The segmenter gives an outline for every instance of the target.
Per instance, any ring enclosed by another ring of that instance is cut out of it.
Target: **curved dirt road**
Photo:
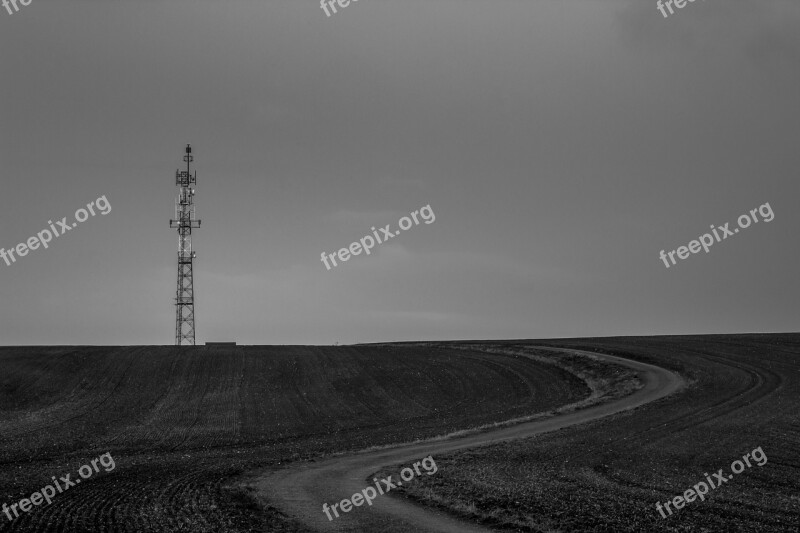
[[[372,506],[362,505],[330,521],[322,511],[323,501],[330,505],[361,491],[370,484],[366,481],[375,472],[386,466],[395,465],[408,466],[431,454],[435,460],[437,455],[501,441],[527,437],[590,421],[631,409],[671,394],[683,386],[684,380],[673,372],[651,365],[608,355],[563,349],[575,353],[583,353],[636,370],[645,386],[636,392],[618,400],[542,420],[536,420],[490,431],[446,440],[424,442],[330,458],[316,462],[293,465],[288,468],[265,473],[253,485],[259,490],[259,496],[314,531],[451,532],[484,532],[490,529],[453,518],[438,511],[417,506],[405,500],[386,496],[377,496]],[[397,482],[396,474],[391,481]]]

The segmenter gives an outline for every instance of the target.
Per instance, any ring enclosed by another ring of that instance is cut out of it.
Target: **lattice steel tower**
[[[176,186],[180,187],[179,197],[175,200],[175,219],[170,219],[170,228],[177,228],[179,236],[176,306],[176,324],[175,345],[195,345],[194,293],[193,288],[193,260],[197,255],[192,249],[192,228],[200,228],[200,220],[195,219],[195,212],[193,199],[195,192],[191,186],[196,184],[196,171],[191,174],[191,163],[193,159],[191,145],[186,145],[184,160],[186,164],[186,171],[176,170]]]

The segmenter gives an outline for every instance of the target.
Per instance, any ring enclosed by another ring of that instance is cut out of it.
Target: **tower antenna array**
[[[175,200],[175,219],[170,219],[170,228],[176,228],[179,236],[177,283],[177,289],[175,302],[176,308],[175,345],[195,345],[194,293],[193,288],[193,260],[197,255],[192,249],[192,228],[200,228],[200,220],[195,219],[194,198],[195,190],[191,187],[196,184],[196,171],[191,174],[191,163],[193,159],[191,146],[187,144],[183,160],[186,162],[186,171],[176,170],[176,186],[180,187],[179,197]]]

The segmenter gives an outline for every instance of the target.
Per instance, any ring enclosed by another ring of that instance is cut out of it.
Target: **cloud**
[[[331,213],[328,217],[329,222],[351,225],[355,224],[369,228],[372,226],[379,227],[391,222],[393,228],[399,219],[407,213],[396,211],[359,211],[343,209]]]
[[[778,0],[766,2],[754,2],[747,0],[712,0],[688,4],[665,19],[657,9],[654,0],[646,2],[629,2],[617,11],[616,26],[624,43],[639,50],[651,51],[656,50],[666,53],[689,50],[697,52],[718,54],[725,51],[737,57],[747,57],[756,68],[772,68],[776,67],[795,68],[800,57],[800,3]]]
[[[389,175],[385,175],[377,179],[377,184],[382,188],[402,188],[419,189],[424,188],[427,183],[427,181],[421,178],[410,177],[406,176],[404,177],[398,177]]]

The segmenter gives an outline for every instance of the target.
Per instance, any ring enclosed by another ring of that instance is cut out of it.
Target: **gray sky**
[[[203,226],[194,234],[197,340],[234,340],[248,345],[472,338],[499,338],[772,331],[798,331],[798,192],[800,147],[800,2],[775,0],[713,0],[692,3],[665,20],[651,0],[471,1],[358,0],[328,19],[316,1],[124,1],[34,0],[12,16],[0,8],[0,73],[5,91],[0,106],[0,246],[8,250],[104,194],[112,207],[10,265],[0,261],[0,344],[173,344],[177,235],[168,225],[177,191],[173,181],[187,142],[193,143],[198,178],[196,204]],[[319,259],[384,226],[429,203],[436,217],[328,271]],[[775,215],[667,269],[657,255],[680,246],[767,202]]]

